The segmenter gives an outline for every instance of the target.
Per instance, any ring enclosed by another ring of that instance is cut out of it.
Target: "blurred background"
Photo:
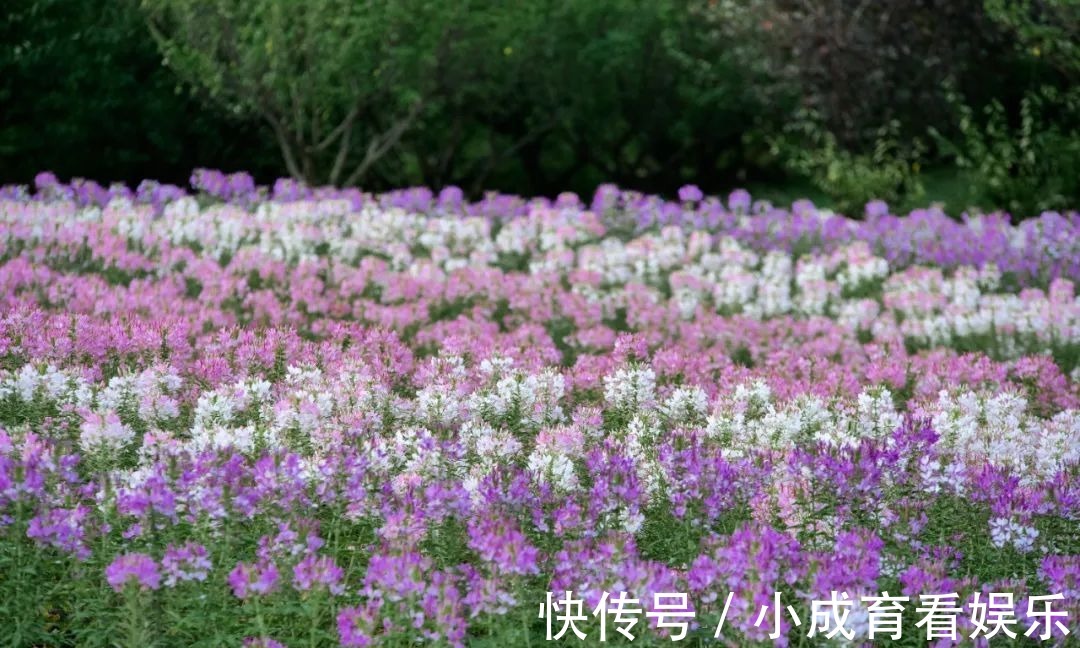
[[[0,19],[0,183],[30,183],[37,171],[133,185],[145,177],[185,185],[195,166],[250,171],[261,183],[289,175],[313,184],[357,185],[372,191],[408,186],[459,186],[474,198],[489,190],[529,195],[589,194],[603,182],[671,197],[687,182],[715,194],[740,186],[778,202],[804,197],[856,216],[870,198],[882,198],[898,209],[941,201],[954,216],[969,207],[1007,211],[1019,218],[1080,206],[1080,1],[1071,0],[520,0],[5,0]]]

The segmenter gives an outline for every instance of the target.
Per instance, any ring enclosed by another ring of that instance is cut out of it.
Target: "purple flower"
[[[845,591],[862,595],[874,593],[880,571],[880,552],[885,543],[870,531],[860,532],[841,532],[837,537],[833,551],[823,552],[817,560],[816,571],[814,575],[812,593],[824,597],[831,591]]]
[[[867,203],[865,207],[865,213],[867,217],[876,218],[887,216],[889,213],[889,208],[887,203],[882,200],[874,200]]]
[[[306,196],[309,192],[307,187],[293,179],[289,178],[280,178],[273,184],[272,195],[274,200],[285,202],[297,200]]]
[[[696,202],[703,199],[704,195],[700,188],[695,185],[689,184],[682,187],[678,190],[678,197],[681,202]]]
[[[245,599],[255,595],[267,595],[276,589],[279,579],[279,573],[273,562],[261,561],[253,565],[246,563],[238,563],[228,576],[227,581],[234,594],[238,598]]]
[[[495,572],[516,575],[536,574],[539,570],[538,565],[539,551],[528,542],[525,536],[512,521],[504,518],[494,519],[484,517],[469,523],[469,545],[483,561],[492,563]]]
[[[430,559],[417,552],[405,552],[403,553],[376,553],[370,558],[362,593],[369,596],[384,597],[394,601],[412,597],[422,592],[426,589],[433,563]]]
[[[453,186],[447,186],[442,189],[438,196],[438,204],[443,210],[450,211],[459,211],[464,200],[464,196],[463,192],[459,187]]]
[[[122,591],[127,582],[134,580],[143,589],[155,590],[159,588],[161,577],[157,564],[152,557],[141,553],[132,553],[118,556],[105,570],[106,580],[113,589],[118,592]]]
[[[1049,585],[1050,593],[1061,593],[1072,604],[1080,604],[1080,556],[1073,555],[1069,556],[1050,555],[1043,558],[1039,570],[1040,578]]]
[[[817,208],[811,200],[807,199],[800,199],[793,202],[791,208],[791,212],[795,217],[813,215],[817,212]]]
[[[736,189],[729,194],[728,201],[728,209],[735,212],[744,212],[750,208],[752,201],[751,194],[744,189]]]
[[[90,511],[88,507],[81,505],[71,509],[54,509],[43,512],[30,520],[26,534],[30,538],[43,545],[49,545],[73,554],[81,560],[89,559],[91,552],[85,541],[86,521]]]
[[[181,581],[204,581],[212,567],[206,548],[201,545],[190,542],[178,547],[171,545],[167,548],[162,560],[162,567],[166,576],[164,585],[171,587]]]
[[[343,593],[344,589],[342,582],[344,571],[329,557],[317,557],[313,555],[309,555],[294,567],[294,587],[300,591],[306,591],[323,584],[332,594],[339,595]]]
[[[274,536],[264,536],[260,538],[257,553],[257,557],[262,560],[273,560],[279,557],[297,556],[311,554],[320,549],[325,542],[311,528],[302,521],[297,521],[295,525],[302,530],[298,531],[287,523],[279,523],[279,533]],[[273,466],[273,457],[266,461],[260,461],[259,467]]]
[[[286,648],[285,644],[282,643],[268,637],[247,637],[243,643],[243,648]]]
[[[59,184],[59,181],[57,177],[54,173],[46,171],[36,174],[34,181],[34,185],[39,192],[45,189],[53,187]]]
[[[617,186],[612,184],[602,184],[597,187],[590,208],[591,211],[597,214],[601,214],[618,206],[621,196],[621,192]]]
[[[382,605],[381,599],[370,600],[365,606],[355,606],[343,608],[339,613],[337,619],[339,638],[341,645],[350,648],[360,648],[373,645],[374,641],[373,636],[376,624]]]

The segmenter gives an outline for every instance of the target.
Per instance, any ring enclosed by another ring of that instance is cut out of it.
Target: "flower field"
[[[36,188],[0,190],[0,629],[14,646],[487,646],[598,645],[605,622],[606,643],[637,645],[812,646],[1074,645],[1080,624],[1080,214],[1048,213],[1014,226],[998,214],[951,219],[934,207],[895,217],[882,202],[854,221],[800,202],[781,210],[739,191],[720,200],[687,186],[674,203],[602,186],[588,203],[572,195],[532,201],[497,194],[470,204],[456,191],[410,190],[375,196],[352,190],[310,190],[286,181],[261,189],[247,175],[199,171],[189,191],[147,182],[136,189],[62,183],[43,173]]]

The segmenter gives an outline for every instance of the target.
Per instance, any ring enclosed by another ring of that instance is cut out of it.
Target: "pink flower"
[[[152,557],[141,553],[132,553],[118,556],[105,570],[106,580],[115,591],[120,592],[128,582],[134,580],[144,590],[156,590],[160,587],[161,576],[156,563]]]
[[[253,565],[246,563],[239,563],[230,573],[227,580],[236,598],[246,599],[254,595],[266,595],[274,591],[277,587],[279,579],[279,573],[276,567],[272,562],[261,561]]]

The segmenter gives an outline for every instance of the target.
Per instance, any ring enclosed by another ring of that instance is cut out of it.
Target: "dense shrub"
[[[177,89],[174,77],[160,66],[160,59],[141,19],[127,3],[97,0],[9,0],[0,11],[0,174],[5,181],[27,182],[44,166],[65,177],[86,176],[102,181],[123,180],[134,182],[147,176],[183,182],[194,166],[245,167],[261,175],[279,171],[271,143],[265,140],[256,128],[205,108]]]
[[[1044,210],[1064,210],[1080,192],[1080,85],[1080,5],[1066,0],[1013,1],[987,0],[987,13],[1014,37],[1017,54],[1023,58],[1027,73],[1027,83],[1021,85],[1020,97],[996,97],[981,106],[974,106],[960,93],[950,93],[949,98],[954,110],[955,136],[951,138],[933,131],[943,153],[969,173],[971,202],[1010,210],[1015,214],[1028,215]]]
[[[819,112],[827,127],[844,146],[874,144],[879,126],[899,119],[908,135],[921,134],[928,125],[939,124],[948,117],[948,107],[938,84],[945,78],[965,78],[968,91],[976,92],[997,89],[986,63],[999,60],[1004,36],[1002,30],[982,9],[982,0],[753,0],[748,3],[714,3],[716,9],[742,24],[743,38],[760,44],[755,53],[769,72],[772,83],[796,88],[805,107]]]
[[[960,137],[950,140],[935,132],[943,151],[952,155],[958,167],[968,172],[970,180],[969,201],[1008,210],[1017,214],[1029,215],[1040,211],[1066,209],[1071,198],[1080,193],[1080,125],[1080,92],[1061,93],[1050,87],[1043,87],[1023,98],[1020,103],[1019,124],[1013,125],[1003,104],[995,100],[978,113],[966,104],[957,104]],[[1059,119],[1063,115],[1070,119]]]
[[[1077,200],[1072,124],[1080,121],[1075,110],[1077,10],[1070,2],[855,0],[657,0],[558,0],[377,3],[284,3],[268,0],[242,2],[13,0],[0,27],[0,176],[25,183],[43,166],[68,176],[135,181],[147,176],[182,183],[193,166],[244,167],[266,180],[287,173],[311,182],[361,183],[367,190],[409,185],[460,186],[474,198],[491,189],[527,194],[588,193],[604,181],[671,196],[687,181],[718,190],[738,184],[774,185],[802,176],[840,209],[855,208],[872,197],[919,202],[918,165],[965,170],[973,190],[963,203],[1007,208],[1022,216]],[[960,101],[952,101],[941,83],[950,80]]]

